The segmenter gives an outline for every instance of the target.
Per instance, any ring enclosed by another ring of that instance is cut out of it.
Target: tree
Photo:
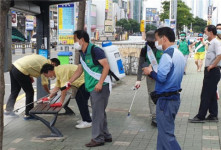
[[[196,33],[204,32],[204,30],[207,25],[207,21],[204,20],[198,17],[194,18],[192,25],[193,32],[198,32]]]
[[[132,19],[126,20],[128,19],[120,19],[120,20],[116,22],[116,26],[121,26],[123,29],[123,31],[128,31],[130,33],[139,32],[140,28],[140,25],[136,20]]]
[[[83,0],[79,2],[79,6],[78,19],[77,26],[77,30],[84,30],[85,20],[85,14],[86,0]],[[80,55],[79,51],[76,50],[75,53],[75,57],[74,62],[75,60],[74,64],[78,65],[80,61]]]
[[[157,28],[155,25],[151,24],[146,24],[146,32],[150,31],[151,30],[156,30]]]
[[[129,19],[128,22],[130,23],[131,27],[131,31],[132,33],[136,32],[140,32],[140,25],[137,21],[133,19]]]
[[[183,2],[180,0],[178,0],[177,7],[177,32],[181,31],[184,25],[189,26],[190,26],[191,22],[193,22],[193,16],[190,12],[191,9]],[[160,20],[163,21],[165,20],[163,19],[169,19],[169,13],[170,3],[169,1],[165,1],[162,3],[163,7],[163,12],[165,13],[160,14]]]
[[[5,52],[4,54],[5,48],[5,35],[6,23],[7,19],[6,17],[8,13],[10,6],[11,1],[9,0],[1,0],[0,3],[0,92],[0,107],[1,105],[0,114],[0,150],[2,150],[3,135],[4,129],[3,111],[4,98],[5,92],[4,70],[4,58]]]
[[[116,26],[121,26],[123,29],[123,31],[129,31],[131,27],[127,19],[120,19],[120,20],[116,22]]]

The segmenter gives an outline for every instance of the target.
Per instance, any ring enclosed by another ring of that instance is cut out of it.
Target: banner
[[[12,13],[11,16],[12,27],[17,27],[17,14],[16,13]]]
[[[74,34],[73,36],[74,30],[75,19],[74,16],[74,4],[65,4],[63,5],[58,5],[58,37],[58,44],[66,45],[70,45],[74,44]]]

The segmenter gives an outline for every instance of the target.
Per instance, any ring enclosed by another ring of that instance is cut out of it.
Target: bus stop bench
[[[50,103],[41,103],[37,104],[34,108],[30,110],[29,114],[38,120],[39,120],[48,127],[51,131],[51,135],[47,135],[39,136],[39,138],[56,137],[63,137],[62,133],[54,126],[56,122],[58,115],[61,109],[63,108],[65,109],[67,114],[74,113],[71,109],[67,106],[71,98],[71,93],[69,93],[67,92],[63,105],[60,107],[50,107],[50,104],[53,104],[60,101],[61,94],[59,93],[53,98],[51,99]],[[39,116],[44,114],[50,114],[54,116],[53,118],[50,122]]]

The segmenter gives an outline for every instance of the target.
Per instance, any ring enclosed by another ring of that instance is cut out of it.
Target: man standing
[[[54,65],[48,64],[44,64],[41,70],[41,74],[42,74],[46,77],[53,80],[54,79],[56,78],[56,83],[54,88],[49,96],[47,100],[55,96],[56,92],[62,87],[65,86],[66,82],[67,81],[68,81],[77,69],[77,65],[69,64],[61,65],[57,67],[52,66]],[[78,122],[80,123],[74,127],[78,128],[86,128],[91,127],[92,121],[89,113],[88,104],[88,100],[90,96],[90,92],[89,94],[85,89],[84,78],[84,74],[82,74],[76,81],[71,84],[72,87],[78,89],[75,98],[77,103],[82,119],[82,121],[78,121],[77,124]],[[61,95],[60,102],[56,103],[51,105],[51,107],[58,107],[62,106],[63,102],[64,102],[67,91],[68,90],[63,90],[62,92],[61,90]],[[68,103],[65,105],[68,105],[69,101]]]
[[[34,96],[34,90],[32,84],[34,81],[33,77],[40,77],[40,75],[42,80],[41,81],[43,86],[46,92],[50,93],[49,91],[48,84],[48,80],[43,75],[41,76],[40,71],[42,67],[45,63],[52,63],[57,66],[61,63],[58,59],[54,58],[50,60],[49,60],[42,56],[40,55],[35,54],[31,55],[28,55],[21,58],[15,61],[10,72],[11,88],[11,93],[7,102],[6,106],[6,110],[4,114],[7,115],[15,116],[15,115],[13,111],[16,100],[17,97],[22,87],[26,95],[26,101],[25,105],[27,105],[26,107],[24,119],[26,120],[33,119],[33,117],[29,115],[29,111],[33,108],[34,104],[29,105],[28,104],[33,102]]]
[[[200,72],[203,64],[203,62],[205,55],[205,48],[206,44],[203,38],[203,34],[201,33],[199,34],[198,35],[198,40],[194,42],[190,45],[191,49],[194,45],[195,47],[195,56],[194,54],[195,63],[197,66],[197,71]]]
[[[221,24],[217,24],[216,26],[217,32],[217,38],[221,43]]]
[[[183,32],[180,34],[180,39],[182,40],[178,42],[178,46],[179,50],[183,53],[185,60],[185,69],[184,74],[186,74],[187,62],[189,55],[190,51],[189,44],[190,46],[190,41],[188,41],[190,40],[186,41],[186,34],[187,33]]]
[[[174,44],[175,40],[175,36],[174,32],[171,28],[167,27],[163,27],[155,30],[155,44],[157,49],[163,50],[163,54],[160,60],[157,72],[153,71],[151,66],[143,68],[144,74],[149,75],[156,81],[155,92],[154,97],[158,98],[157,99],[156,114],[158,133],[157,144],[157,150],[179,150],[181,149],[175,137],[174,132],[175,125],[174,123],[176,114],[177,114],[180,104],[180,95],[179,93],[181,89],[181,83],[183,76],[185,64],[184,62],[184,58],[182,54],[176,47]]]
[[[107,119],[105,110],[107,106],[110,93],[111,87],[110,77],[108,76],[109,70],[109,65],[107,59],[103,50],[89,42],[89,36],[86,31],[80,30],[74,31],[74,39],[75,43],[74,45],[75,49],[80,51],[81,57],[81,64],[78,65],[78,68],[72,77],[69,81],[71,83],[75,81],[84,71],[85,81],[85,87],[88,92],[90,92],[92,108],[92,137],[91,141],[84,146],[90,147],[94,147],[104,145],[104,142],[112,142],[112,137],[108,130],[107,123]]]
[[[205,29],[205,33],[208,37],[209,44],[208,45],[208,50],[206,55],[205,64],[204,76],[203,85],[201,93],[201,98],[200,105],[198,113],[193,119],[188,120],[192,123],[204,122],[204,120],[218,122],[218,107],[216,91],[217,91],[217,86],[220,79],[220,71],[219,66],[217,66],[221,59],[221,42],[220,42],[216,39],[217,31],[215,26],[213,25],[208,25]],[[208,109],[210,114],[208,115],[206,119],[205,119]]]
[[[140,87],[140,85],[142,74],[142,68],[145,62],[146,63],[149,65],[151,64],[150,60],[149,59],[150,56],[147,55],[147,47],[149,46],[152,50],[156,60],[157,60],[158,65],[160,60],[160,59],[163,53],[163,51],[161,50],[157,50],[155,46],[155,36],[154,31],[148,31],[146,37],[147,42],[146,43],[145,47],[141,49],[141,51],[139,61],[137,76],[137,80],[135,84],[135,87],[138,88]],[[146,80],[148,95],[148,100],[150,112],[152,119],[151,125],[153,126],[157,126],[156,117],[156,106],[153,102],[151,98],[150,93],[154,91],[155,87],[155,80],[154,80],[148,76],[146,76]]]

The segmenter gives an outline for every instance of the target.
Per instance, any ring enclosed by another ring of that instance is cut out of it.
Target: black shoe
[[[87,147],[95,147],[104,145],[104,143],[100,143],[93,140],[92,140],[87,144],[84,145]]]
[[[205,121],[204,120],[199,118],[196,116],[192,119],[188,119],[189,122],[192,123],[204,123]]]
[[[30,120],[37,120],[39,119],[32,117],[34,116],[25,115],[24,118],[24,120],[27,120],[25,121]]]
[[[214,117],[210,115],[204,120],[211,122],[219,122],[218,118],[216,117]]]
[[[186,75],[186,72],[184,72],[184,75]]]
[[[157,127],[157,125],[156,118],[153,118],[151,124],[152,126]]]
[[[105,139],[105,142],[112,142],[112,138],[108,138],[110,139]]]

